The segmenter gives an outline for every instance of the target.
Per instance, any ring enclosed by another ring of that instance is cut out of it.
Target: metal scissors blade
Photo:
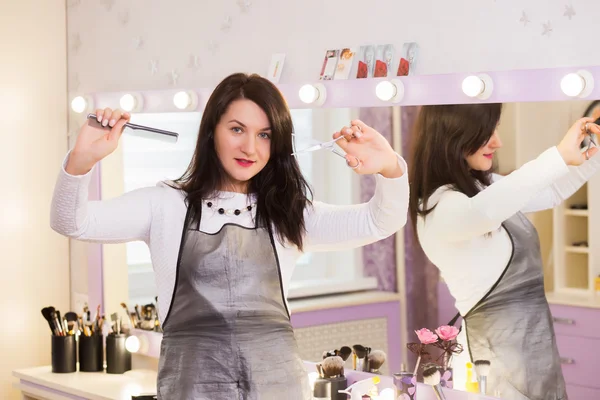
[[[304,149],[292,153],[293,156],[296,155],[304,153],[316,151],[322,149],[327,149],[344,158],[345,158],[345,155],[343,155],[338,151],[334,148],[335,141],[336,142],[344,137],[342,134],[341,136],[337,138],[327,142],[323,142]]]

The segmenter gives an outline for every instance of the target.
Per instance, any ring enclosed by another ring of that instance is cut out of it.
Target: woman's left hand
[[[357,158],[360,164],[353,170],[359,174],[374,174],[378,173],[387,178],[397,178],[405,174],[400,166],[397,156],[390,144],[379,132],[359,120],[353,120],[350,127],[344,127],[338,132],[334,133],[333,138],[337,138],[343,135],[345,139],[338,140],[336,143],[347,153],[346,158],[347,162],[350,167],[357,165]]]

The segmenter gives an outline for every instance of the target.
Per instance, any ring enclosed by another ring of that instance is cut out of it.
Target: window
[[[134,114],[131,122],[179,132],[180,137],[176,144],[136,136],[130,131],[122,137],[124,186],[125,191],[155,185],[158,181],[177,178],[183,174],[193,156],[201,113],[164,113],[160,114]],[[361,249],[353,251],[306,253],[299,259],[293,276],[289,294],[290,298],[349,290],[375,287],[373,279],[363,279]],[[358,176],[348,169],[342,159],[327,150],[298,155],[298,160],[303,173],[313,189],[316,200],[337,204],[355,204],[359,198],[359,185]],[[333,132],[345,125],[355,116],[352,109],[303,109],[293,111],[295,149],[299,150],[310,146],[316,142],[330,140]],[[145,304],[155,300],[156,290],[149,250],[144,242],[133,242],[126,245],[129,280],[129,301],[139,304]]]

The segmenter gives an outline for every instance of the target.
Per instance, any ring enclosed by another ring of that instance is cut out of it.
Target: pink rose
[[[417,335],[422,344],[430,344],[434,343],[438,341],[438,336],[429,330],[425,328],[415,331]]]
[[[445,341],[449,341],[454,340],[457,336],[459,332],[459,331],[456,327],[447,325],[445,326],[441,326],[435,330],[435,331],[441,340]]]

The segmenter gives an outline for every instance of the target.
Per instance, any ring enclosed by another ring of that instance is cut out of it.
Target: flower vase
[[[416,378],[413,373],[409,372],[401,372],[393,374],[394,383],[396,390],[396,399],[401,400],[416,400]]]
[[[448,387],[448,388],[452,389],[453,385],[453,371],[451,365],[451,354],[445,352],[443,356],[442,367],[442,373],[441,382],[442,386]]]

